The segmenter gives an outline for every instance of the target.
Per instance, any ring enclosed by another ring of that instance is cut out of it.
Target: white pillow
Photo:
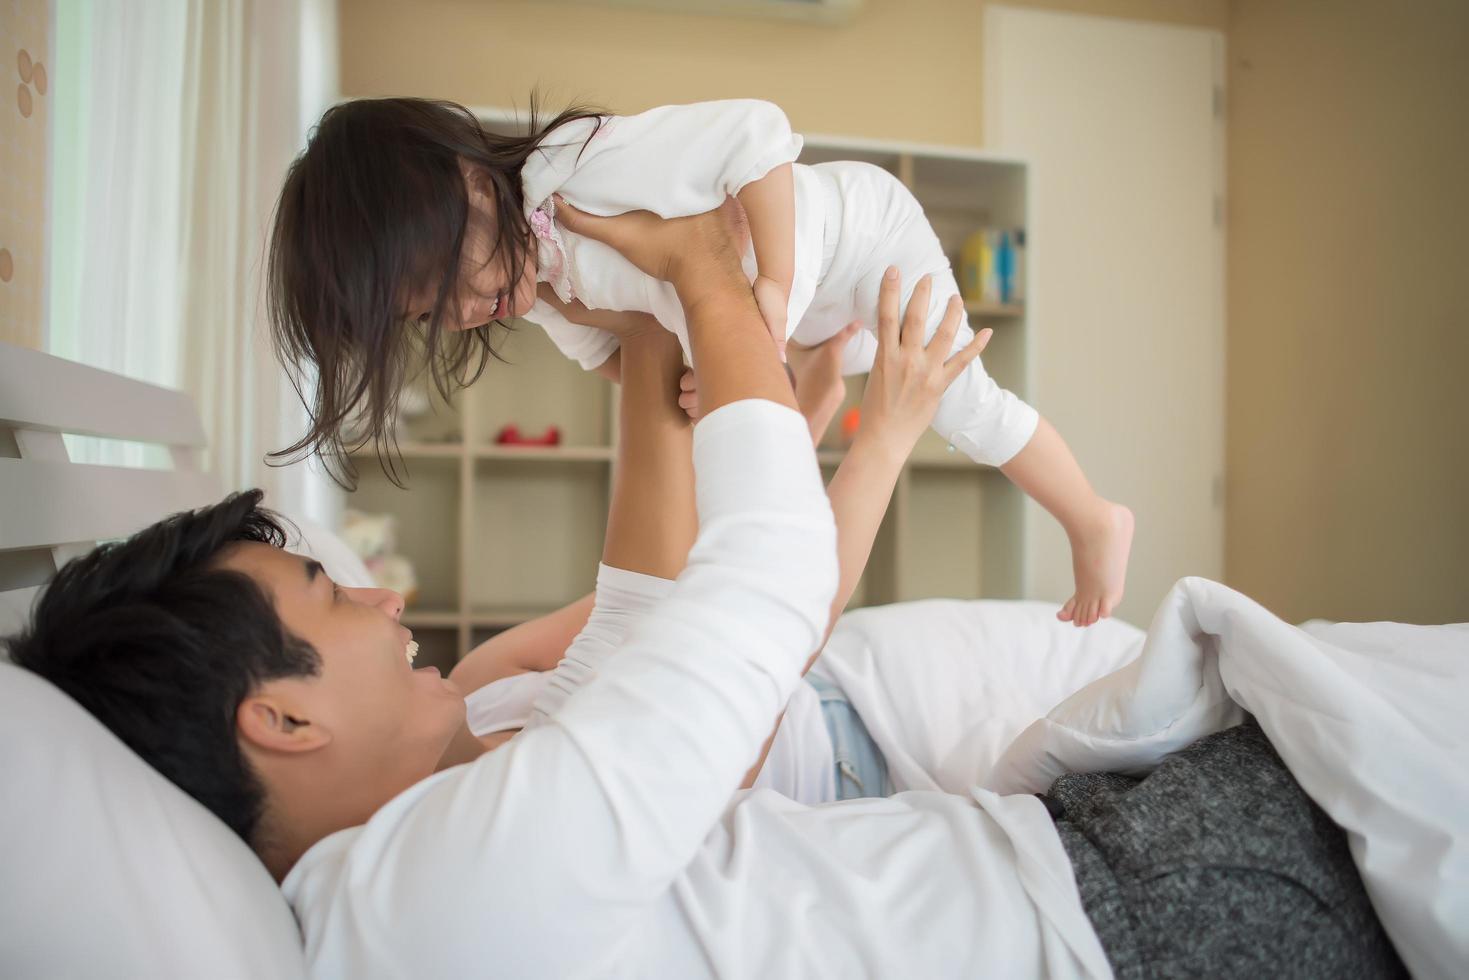
[[[141,760],[75,702],[41,678],[0,659],[0,762],[5,802],[0,810],[0,975],[15,977],[134,977],[305,978],[299,930],[276,884],[250,849],[221,822]]]

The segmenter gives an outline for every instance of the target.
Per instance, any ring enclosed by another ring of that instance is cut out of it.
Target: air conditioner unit
[[[851,21],[861,8],[863,0],[571,0],[579,5],[664,11],[663,12],[766,18],[832,24],[842,24]]]

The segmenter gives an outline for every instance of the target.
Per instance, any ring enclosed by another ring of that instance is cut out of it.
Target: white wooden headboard
[[[198,468],[206,437],[195,406],[187,394],[130,379],[53,356],[0,342],[0,636],[14,631],[23,621],[36,594],[55,569],[100,541],[125,536],[169,514],[220,500],[218,481]],[[72,463],[63,440],[64,433],[166,445],[174,468],[148,469]]]

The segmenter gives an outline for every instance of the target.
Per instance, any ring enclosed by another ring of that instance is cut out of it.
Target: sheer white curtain
[[[267,467],[265,453],[285,446],[304,431],[304,414],[270,351],[263,299],[263,260],[272,209],[284,172],[336,89],[334,0],[57,0],[58,68],[71,83],[56,131],[51,344],[55,353],[153,382],[185,389],[196,398],[210,438],[208,465],[227,489],[263,486],[273,506],[329,523],[338,498],[316,466]]]

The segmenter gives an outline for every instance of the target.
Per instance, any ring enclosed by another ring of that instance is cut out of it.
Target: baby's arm
[[[983,351],[993,331],[981,331],[956,351],[954,343],[964,321],[963,308],[956,295],[945,305],[943,318],[931,337],[925,338],[925,321],[933,286],[930,277],[920,278],[905,309],[901,303],[901,282],[896,267],[888,269],[879,288],[877,353],[862,400],[862,425],[827,489],[838,529],[839,585],[831,610],[828,633],[849,600],[865,568],[882,519],[903,466],[922,432],[932,419],[945,390]]]
[[[757,276],[752,286],[758,306],[784,361],[787,332],[787,309],[794,276],[795,200],[792,165],[788,163],[776,167],[764,176],[746,185],[736,196],[745,212],[757,263]]]
[[[551,613],[526,621],[499,633],[477,646],[462,658],[448,676],[465,695],[497,680],[523,672],[552,670],[559,662],[568,646],[585,626],[592,607],[593,595],[589,594]]]

